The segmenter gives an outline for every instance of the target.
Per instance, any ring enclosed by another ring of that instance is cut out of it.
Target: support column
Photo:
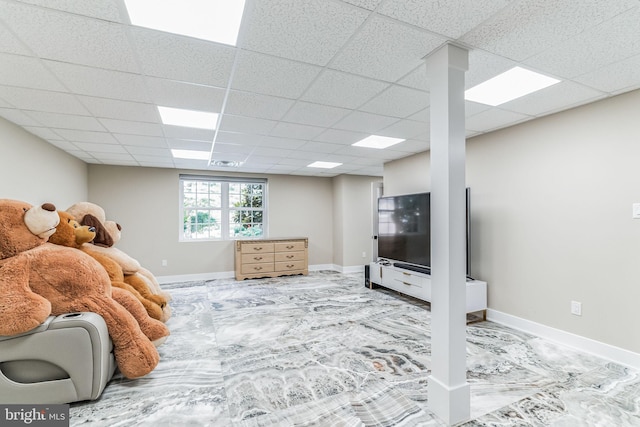
[[[470,387],[466,380],[466,220],[465,173],[465,124],[464,81],[465,73],[468,68],[468,50],[447,43],[425,59],[430,86],[430,100],[431,138],[430,147],[431,197],[431,275],[432,282],[431,325],[432,334],[431,341],[432,363],[428,386],[428,407],[439,417],[450,425],[468,420],[470,416]]]

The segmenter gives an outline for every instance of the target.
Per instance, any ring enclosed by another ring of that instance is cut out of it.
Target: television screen
[[[430,266],[430,197],[429,193],[416,194],[388,197],[382,197],[378,199],[378,256],[387,259],[407,262],[425,266]]]
[[[394,262],[398,261],[427,267],[431,267],[430,197],[430,193],[420,193],[407,195],[380,197],[378,201],[378,257]],[[470,192],[467,187],[466,192],[466,272],[470,275],[469,250],[469,198]]]

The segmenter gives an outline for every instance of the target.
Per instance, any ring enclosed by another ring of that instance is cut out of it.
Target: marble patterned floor
[[[142,379],[128,380],[115,376],[97,401],[71,404],[70,426],[316,426],[445,426],[428,408],[427,378],[430,372],[430,305],[383,289],[369,290],[363,286],[362,274],[344,274],[326,271],[303,276],[237,282],[229,279],[163,285],[172,295],[173,316],[167,323],[173,335],[159,349],[162,359],[155,371]],[[471,390],[472,420],[462,426],[617,426],[640,426],[640,372],[489,322],[476,322],[467,326],[467,375]]]

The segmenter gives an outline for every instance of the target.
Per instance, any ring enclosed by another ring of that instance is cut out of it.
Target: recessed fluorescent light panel
[[[317,161],[307,165],[309,166],[306,167],[331,169],[341,165],[343,164],[341,163]]]
[[[210,153],[206,151],[186,150],[176,149],[171,149],[172,157],[181,159],[198,160],[204,160],[208,161]]]
[[[158,106],[158,110],[161,116],[163,124],[170,125],[203,129],[215,130],[218,118],[218,114],[216,113],[188,110],[166,107]]]
[[[383,149],[404,141],[405,139],[396,138],[372,135],[352,144],[353,146],[364,147],[370,148]]]
[[[139,26],[188,36],[235,46],[244,9],[245,0],[124,0],[132,24]]]
[[[515,67],[495,77],[469,89],[465,93],[465,99],[471,101],[488,105],[496,106],[553,85],[561,81],[520,67]]]

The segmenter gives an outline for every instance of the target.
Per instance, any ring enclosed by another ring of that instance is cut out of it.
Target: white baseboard
[[[235,271],[228,271],[224,272],[215,272],[195,274],[176,275],[168,276],[155,276],[159,284],[165,284],[178,282],[201,281],[220,279],[227,279],[235,277]],[[349,271],[343,271],[345,268],[332,264],[321,264],[319,265],[310,265],[308,269],[311,271],[317,271],[328,270],[342,272],[346,273],[353,272],[363,271],[364,267],[361,266],[361,270]],[[348,270],[354,267],[347,267]]]
[[[234,271],[229,271],[227,272],[217,272],[194,274],[177,275],[169,276],[157,276],[156,278],[159,284],[165,284],[178,282],[201,281],[206,280],[223,279],[227,279],[232,278],[236,275]]]
[[[489,320],[557,343],[563,345],[575,348],[576,349],[634,369],[640,369],[640,354],[568,332],[557,329],[495,310],[487,309],[487,320]]]

